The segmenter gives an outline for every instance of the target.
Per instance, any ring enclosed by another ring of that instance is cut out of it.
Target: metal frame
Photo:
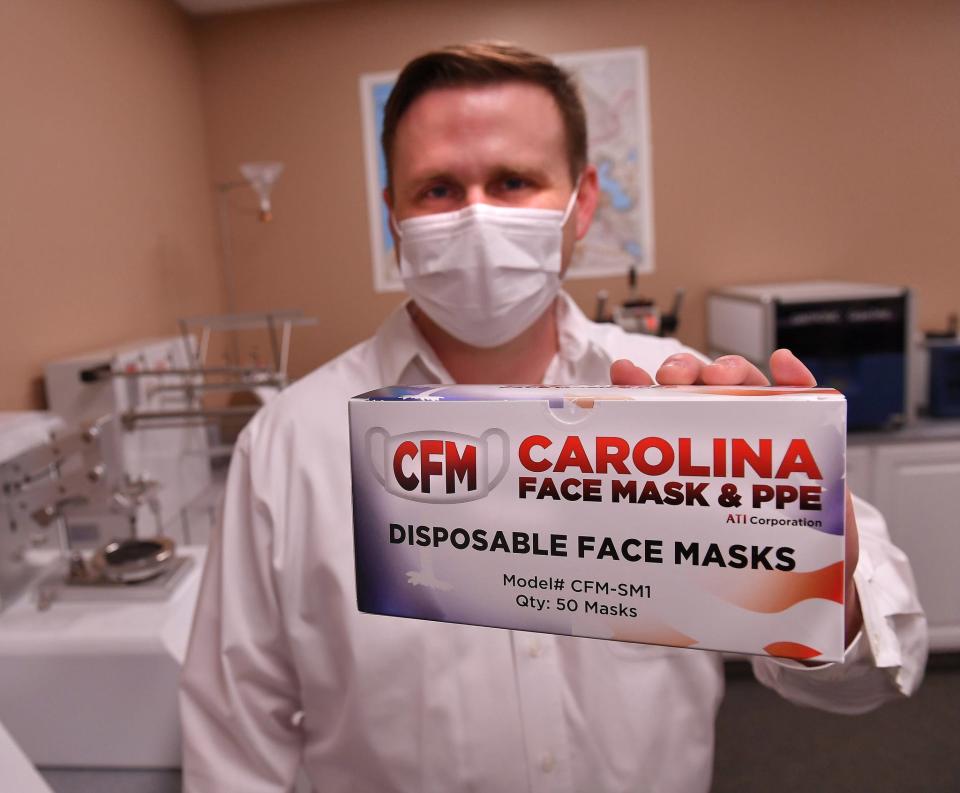
[[[157,384],[150,389],[150,394],[180,391],[192,402],[200,391],[244,391],[260,386],[268,386],[282,389],[288,385],[287,371],[292,330],[294,326],[316,325],[318,319],[304,316],[300,310],[280,310],[280,311],[217,315],[201,315],[179,319],[178,324],[188,360],[194,361],[195,367],[144,371],[114,371],[108,363],[84,370],[79,375],[88,384],[117,378],[132,380],[145,377],[158,378],[172,377],[183,378],[183,382]],[[266,329],[269,340],[273,366],[207,366],[206,361],[213,331],[233,331]],[[217,409],[203,408],[163,411],[129,411],[120,416],[124,427],[129,430],[141,422],[178,422],[198,420],[202,423],[229,417],[251,416],[259,406],[237,406]],[[195,345],[190,332],[199,328],[199,342]],[[207,378],[224,378],[212,382]]]

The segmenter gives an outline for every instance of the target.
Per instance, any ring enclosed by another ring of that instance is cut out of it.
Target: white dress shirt
[[[349,397],[388,384],[452,381],[402,306],[387,320],[376,335],[294,384],[257,415],[241,436],[230,469],[222,527],[212,540],[183,677],[184,789],[191,793],[262,793],[289,790],[301,762],[318,793],[516,791],[696,793],[710,788],[716,712],[723,693],[722,660],[714,653],[402,619],[359,613],[355,595],[347,408]],[[926,658],[926,626],[906,557],[890,543],[880,513],[857,500],[861,560],[855,575],[866,626],[848,650],[844,663],[812,667],[766,658],[752,659],[757,678],[791,700],[843,713],[857,713],[916,689]],[[567,295],[557,303],[559,351],[546,373],[544,383],[608,383],[610,361],[625,356],[653,374],[666,356],[685,349],[676,341],[626,334],[615,326],[590,323]]]

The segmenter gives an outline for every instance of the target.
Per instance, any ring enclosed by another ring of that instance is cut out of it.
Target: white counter
[[[204,548],[180,548],[195,562],[168,600],[157,602],[82,603],[55,601],[47,611],[38,611],[31,591],[0,613],[0,719],[35,765],[47,766],[131,768],[175,768],[180,766],[180,738],[177,693],[179,673],[185,655],[204,557]]]
[[[3,783],[6,789],[20,793],[53,793],[14,741],[1,723],[0,725],[0,768],[3,774]]]

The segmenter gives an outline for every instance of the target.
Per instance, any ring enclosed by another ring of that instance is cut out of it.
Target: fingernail
[[[739,358],[736,356],[723,356],[715,360],[714,364],[727,368],[733,367],[739,365]]]

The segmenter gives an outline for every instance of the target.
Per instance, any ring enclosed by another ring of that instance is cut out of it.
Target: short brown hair
[[[549,59],[507,43],[495,42],[478,42],[446,47],[426,53],[409,62],[400,73],[385,106],[381,140],[387,168],[388,186],[392,186],[392,161],[396,130],[402,116],[418,97],[433,89],[467,86],[481,86],[515,81],[531,83],[545,88],[554,99],[563,119],[571,181],[575,182],[587,162],[586,113],[572,76]]]

